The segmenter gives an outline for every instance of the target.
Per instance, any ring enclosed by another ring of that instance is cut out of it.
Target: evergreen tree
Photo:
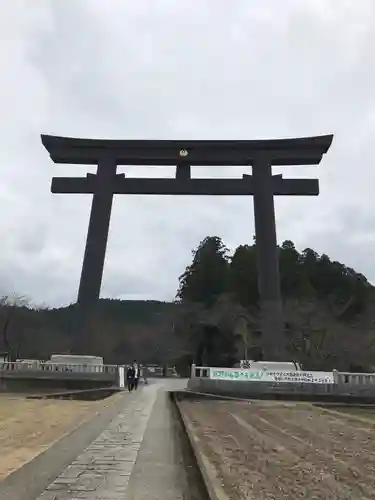
[[[210,307],[215,303],[219,296],[228,290],[229,282],[229,265],[228,250],[219,237],[206,237],[199,245],[197,249],[193,251],[193,261],[191,265],[187,266],[186,270],[179,278],[179,288],[176,296],[183,301],[198,302]]]
[[[282,296],[285,298],[306,298],[314,295],[314,291],[307,275],[303,267],[301,260],[301,256],[295,247],[294,243],[289,240],[284,241],[279,249],[280,282]]]
[[[255,245],[240,245],[235,251],[231,260],[230,267],[230,290],[236,302],[245,307],[257,304],[259,299],[258,290],[258,278],[256,260],[256,250]]]

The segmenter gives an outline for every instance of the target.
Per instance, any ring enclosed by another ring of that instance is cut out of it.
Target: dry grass
[[[48,448],[55,442],[85,421],[90,419],[103,408],[111,404],[118,395],[99,401],[42,400],[34,400],[16,396],[0,395],[0,480],[4,479],[9,474],[23,465]]]

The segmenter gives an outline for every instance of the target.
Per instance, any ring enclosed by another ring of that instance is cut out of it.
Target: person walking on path
[[[137,390],[140,376],[140,368],[136,361],[135,360],[133,365],[134,369],[134,375],[135,373],[134,380],[134,386],[135,390]]]
[[[136,376],[135,370],[133,365],[130,365],[127,370],[127,383],[129,393],[130,391],[131,393],[135,386],[135,374]]]

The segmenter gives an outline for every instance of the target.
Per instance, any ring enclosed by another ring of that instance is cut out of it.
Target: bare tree
[[[26,318],[25,310],[27,309],[29,302],[25,296],[12,295],[0,298],[0,304],[2,315],[2,337],[4,346],[11,361],[20,357],[22,345],[27,330],[28,318]]]
[[[256,308],[245,307],[235,301],[232,294],[223,294],[218,299],[211,312],[212,317],[217,324],[231,331],[235,338],[240,340],[242,345],[241,354],[245,360],[249,360],[249,350],[255,347],[260,347],[259,323],[258,312]]]
[[[256,339],[256,334],[258,322],[256,312],[242,306],[235,302],[231,294],[222,294],[211,307],[206,307],[200,303],[185,303],[180,304],[176,312],[175,325],[175,331],[179,334],[189,339],[190,347],[195,356],[197,364],[207,363],[207,359],[211,350],[215,350],[214,345],[219,343],[219,337],[225,342],[228,348],[230,343],[241,344],[238,348],[241,353],[240,356],[248,357],[248,348],[253,346],[257,343]]]
[[[286,333],[289,351],[305,368],[316,369],[330,369],[335,368],[343,370],[349,370],[351,365],[364,366],[368,365],[374,354],[374,333],[370,330],[359,330],[350,325],[339,320],[342,310],[338,311],[325,301],[311,300],[307,302],[295,301],[287,301],[284,306],[284,310],[287,328]]]

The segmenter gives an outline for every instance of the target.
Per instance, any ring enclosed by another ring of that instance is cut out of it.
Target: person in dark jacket
[[[128,391],[131,393],[135,386],[135,372],[134,365],[133,367],[132,365],[128,367],[127,372],[127,381]]]
[[[140,366],[138,365],[136,361],[135,360],[133,364],[135,375],[134,382],[134,386],[135,390],[137,390],[140,377]]]

